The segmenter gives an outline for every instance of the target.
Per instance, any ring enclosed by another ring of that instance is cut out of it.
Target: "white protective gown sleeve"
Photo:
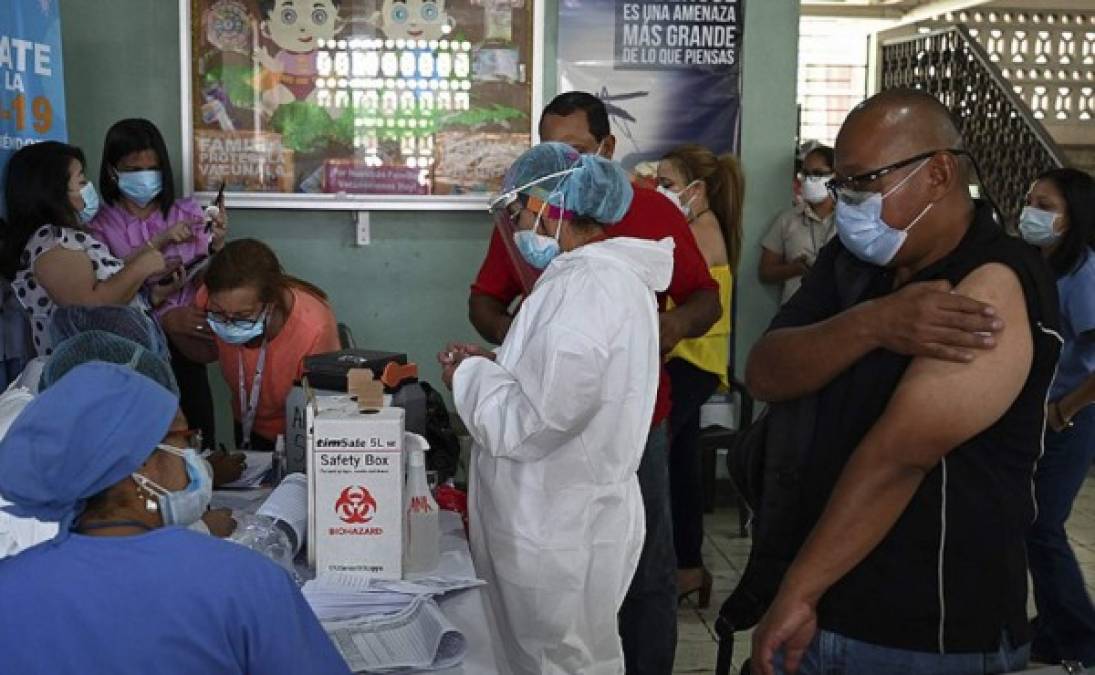
[[[636,567],[644,533],[643,508],[636,473],[648,433],[658,384],[659,360],[655,291],[666,288],[672,271],[672,244],[619,238],[587,245],[554,260],[523,305],[495,359],[469,358],[454,372],[454,404],[474,440],[469,471],[470,542],[478,576],[487,581],[486,593],[497,634],[494,641],[500,672],[607,675],[623,673],[623,658],[616,616]]]
[[[542,361],[538,378],[527,378],[519,382],[514,374],[488,359],[478,357],[461,364],[454,379],[458,402],[475,402],[474,409],[464,410],[457,404],[458,411],[473,437],[482,448],[496,457],[504,457],[519,461],[536,461],[582,432],[600,405],[607,353],[604,347],[570,328],[549,326],[530,337],[523,359]]]

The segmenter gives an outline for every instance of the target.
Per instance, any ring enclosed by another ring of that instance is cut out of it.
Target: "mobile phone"
[[[213,201],[205,210],[206,217],[205,224],[205,232],[208,234],[212,232],[213,226],[213,217],[210,212],[214,209],[223,209],[224,203],[224,192],[227,181],[222,179],[217,195]]]

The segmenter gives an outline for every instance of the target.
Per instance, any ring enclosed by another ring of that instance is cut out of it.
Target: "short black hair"
[[[6,165],[5,196],[8,217],[0,234],[0,271],[10,281],[23,266],[23,252],[31,236],[44,225],[59,227],[80,227],[78,214],[69,199],[68,190],[70,162],[75,159],[83,166],[85,162],[84,154],[78,147],[55,141],[46,141],[25,146],[16,152]]]
[[[133,118],[122,120],[114,124],[107,132],[102,155],[99,180],[100,189],[104,202],[114,206],[122,197],[117,181],[116,172],[117,163],[125,156],[133,153],[151,149],[157,156],[162,177],[162,190],[156,199],[165,218],[174,204],[175,199],[173,174],[165,142],[158,128],[147,119]]]
[[[279,0],[259,0],[258,4],[261,13],[264,18],[268,19]],[[336,10],[341,8],[342,0],[331,0],[332,5],[336,8]]]
[[[805,154],[802,160],[804,160],[812,155],[820,155],[830,169],[834,168],[835,158],[835,154],[832,147],[824,145],[818,145]]]
[[[1085,172],[1072,168],[1057,168],[1045,172],[1038,176],[1037,181],[1045,180],[1053,184],[1065,200],[1069,226],[1058,245],[1047,261],[1058,277],[1066,276],[1082,265],[1095,247],[1095,178]]]
[[[553,115],[565,117],[580,111],[585,113],[588,123],[590,133],[597,142],[604,140],[611,132],[607,108],[602,100],[590,93],[579,91],[560,93],[544,108],[542,116]]]

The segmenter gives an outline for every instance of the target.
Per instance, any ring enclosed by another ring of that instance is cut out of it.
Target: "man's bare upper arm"
[[[898,453],[902,462],[929,469],[954,448],[990,427],[1003,416],[1019,395],[1028,377],[1033,361],[1033,342],[1024,294],[1017,275],[1009,268],[997,262],[978,267],[956,287],[955,291],[994,306],[1006,326],[996,337],[996,348],[988,350],[979,350],[974,360],[967,364],[948,362],[924,357],[916,358],[909,366],[882,417],[864,440],[864,444]]]

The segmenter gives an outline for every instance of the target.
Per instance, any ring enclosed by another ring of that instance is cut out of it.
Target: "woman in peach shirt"
[[[210,353],[209,361],[218,360],[232,395],[237,447],[272,451],[278,435],[285,432],[285,402],[295,381],[301,377],[304,356],[339,350],[336,322],[325,293],[314,285],[286,274],[272,249],[256,239],[242,239],[229,242],[211,261],[204,280],[205,286],[198,294],[197,304],[206,311],[208,322],[215,335],[216,354]]]

